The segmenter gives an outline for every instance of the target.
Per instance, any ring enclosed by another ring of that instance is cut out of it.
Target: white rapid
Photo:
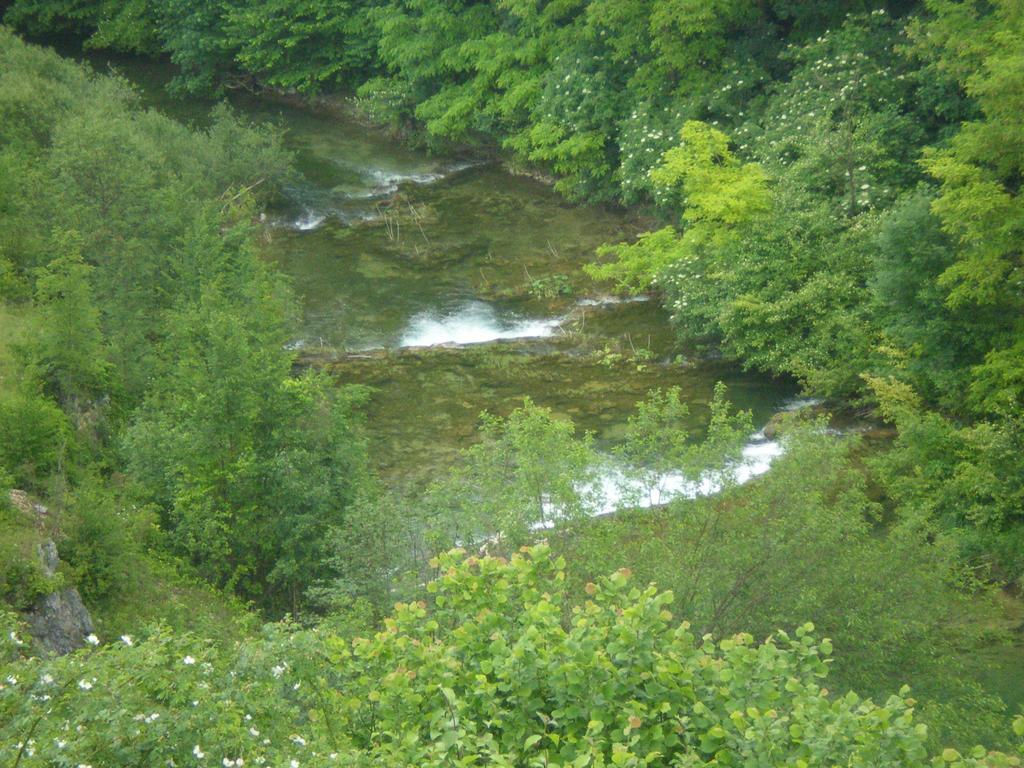
[[[535,338],[549,337],[555,334],[560,326],[563,318],[536,319],[524,318],[499,313],[492,305],[478,300],[470,300],[448,311],[429,310],[413,316],[398,343],[398,347],[427,347],[447,344],[458,345],[482,343],[504,339]]]
[[[708,471],[695,478],[689,477],[678,471],[642,478],[630,475],[611,464],[599,472],[597,480],[581,491],[591,502],[592,513],[596,516],[611,514],[623,508],[648,508],[662,505],[677,499],[690,499],[717,494],[728,485],[741,485],[768,472],[774,460],[783,455],[783,446],[777,441],[769,439],[760,431],[750,437],[738,460],[723,468]]]
[[[477,167],[480,163],[463,162],[451,164],[428,171],[393,170],[378,168],[356,168],[350,169],[359,176],[359,181],[355,184],[333,189],[294,188],[290,191],[296,204],[302,206],[302,213],[296,217],[277,220],[276,225],[299,231],[317,230],[332,218],[344,225],[380,218],[380,213],[375,206],[398,192],[405,185],[427,185],[435,183],[467,169]]]
[[[399,347],[425,347],[441,345],[459,345],[483,343],[505,339],[542,338],[553,336],[572,317],[571,313],[563,316],[542,318],[527,318],[510,312],[497,309],[491,304],[478,300],[469,300],[453,308],[445,310],[433,309],[414,315],[410,320],[398,343]],[[603,308],[623,304],[649,301],[650,296],[584,298],[577,301],[576,306],[582,308]]]

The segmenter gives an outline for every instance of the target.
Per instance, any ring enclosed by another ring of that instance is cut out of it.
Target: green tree
[[[230,38],[227,30],[226,19],[234,4],[226,0],[167,0],[160,4],[156,20],[163,45],[178,70],[169,85],[171,92],[191,94],[219,94],[224,87],[237,84],[235,56],[237,51],[235,41]]]
[[[683,206],[681,235],[674,237],[668,229],[642,237],[637,244],[605,248],[604,254],[617,256],[617,261],[587,268],[595,278],[615,280],[620,288],[638,291],[649,288],[669,266],[694,271],[694,280],[700,280],[705,269],[713,272],[715,251],[736,236],[738,229],[768,214],[771,200],[765,172],[757,164],[743,163],[729,150],[729,139],[724,133],[703,123],[688,121],[680,133],[681,144],[666,152],[660,165],[651,172],[652,180],[669,195],[679,199]],[[686,289],[681,283],[677,288],[683,293]]]
[[[0,469],[6,472],[15,487],[37,490],[45,486],[45,482],[52,473],[60,470],[72,439],[66,416],[54,402],[27,382],[17,387],[0,389]]]
[[[726,484],[723,493],[707,498],[677,500],[659,509],[619,510],[615,516],[558,541],[568,559],[568,571],[574,583],[584,584],[610,565],[632,569],[642,581],[653,581],[674,593],[672,611],[688,617],[698,635],[728,636],[742,629],[760,637],[811,619],[840,651],[830,674],[833,689],[879,694],[896,679],[911,683],[940,740],[968,745],[982,733],[998,740],[1005,726],[1001,702],[978,689],[960,660],[961,648],[982,646],[977,622],[994,619],[998,611],[983,587],[973,582],[960,561],[955,541],[913,518],[885,529],[878,524],[881,510],[868,494],[865,476],[854,464],[851,443],[825,434],[823,424],[791,425],[782,435],[783,455],[774,461],[770,472],[746,485]]]
[[[367,10],[373,4],[356,0],[338,3],[325,0],[266,0],[236,6],[228,12],[225,27],[231,45],[236,48],[235,59],[241,67],[271,85],[308,92],[348,85],[356,78],[364,75],[373,68],[377,42],[375,30],[368,19]]]
[[[1024,427],[1018,414],[997,422],[982,421],[964,426],[938,413],[926,410],[911,387],[898,381],[868,378],[878,397],[885,418],[895,424],[899,433],[891,449],[873,458],[871,465],[889,497],[904,516],[934,521],[953,531],[965,556],[980,567],[995,568],[994,576],[1002,580],[1017,581],[1024,577],[1024,559],[1018,546],[1024,535],[1024,482],[1018,469],[1020,453],[1024,444]]]
[[[91,267],[83,262],[80,250],[80,241],[76,233],[57,234],[55,245],[56,256],[36,277],[36,303],[38,307],[41,331],[31,346],[30,354],[38,364],[42,376],[56,397],[67,408],[74,409],[77,403],[96,397],[103,392],[109,375],[106,346],[100,327],[100,317],[93,298],[90,282]]]
[[[652,392],[636,406],[636,413],[630,417],[623,443],[613,451],[624,466],[626,485],[620,504],[624,507],[637,503],[656,504],[663,502],[666,479],[683,477],[698,483],[701,478],[711,478],[724,485],[730,482],[727,469],[739,459],[742,446],[753,431],[749,412],[731,413],[724,384],[718,383],[710,407],[711,412],[706,435],[703,440],[695,441],[688,426],[690,409],[680,396],[680,388]]]
[[[89,34],[86,44],[96,48],[105,48],[140,53],[156,53],[160,48],[153,24],[156,6],[148,0],[130,0],[124,3],[111,0],[16,0],[6,9],[4,21],[39,34],[57,31],[77,31]]]
[[[246,240],[242,237],[215,250],[199,246],[194,254],[206,260],[182,263],[182,278],[194,267],[199,287],[194,298],[185,295],[169,321],[171,332],[164,351],[168,363],[124,440],[129,466],[148,497],[159,505],[176,548],[191,558],[203,575],[220,585],[231,585],[272,611],[301,609],[304,587],[327,578],[325,532],[344,521],[344,511],[365,483],[364,446],[355,429],[352,412],[361,395],[354,391],[337,392],[322,375],[291,379],[292,354],[285,350],[284,298]],[[201,229],[194,244],[198,246],[213,232]],[[215,254],[224,260],[219,266],[209,258]]]
[[[540,408],[527,399],[504,420],[485,413],[481,415],[480,444],[466,450],[459,465],[429,490],[425,503],[428,527],[436,541],[430,543],[437,549],[445,549],[458,542],[465,546],[486,546],[503,551],[513,550],[530,539],[532,531],[561,521],[577,519],[593,511],[590,497],[596,464],[589,434],[577,439],[573,422],[556,418],[549,409]]]
[[[134,527],[127,510],[122,508],[100,477],[94,474],[79,481],[69,496],[60,514],[61,528],[59,550],[62,561],[68,565],[72,582],[81,594],[84,602],[94,610],[124,595],[130,580],[130,570],[137,548]]]
[[[956,257],[939,278],[951,307],[974,307],[1020,318],[1023,307],[1018,284],[1022,276],[1021,242],[1024,237],[1024,210],[1017,190],[1024,167],[1024,133],[1020,125],[1024,76],[1024,18],[1014,2],[957,3],[935,0],[927,4],[935,17],[918,29],[918,45],[922,55],[932,58],[935,67],[953,75],[979,108],[980,116],[964,123],[947,147],[932,148],[925,154],[924,167],[942,184],[932,207],[946,231],[958,245]],[[1020,410],[1024,402],[1024,348],[1019,341],[1022,326],[1019,321],[1010,328],[999,328],[985,361],[974,370],[973,402],[979,412],[1005,414]]]

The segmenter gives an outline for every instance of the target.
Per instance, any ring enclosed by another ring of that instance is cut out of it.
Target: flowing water
[[[792,399],[792,387],[715,363],[680,360],[667,319],[657,301],[615,298],[581,272],[600,245],[631,237],[651,224],[621,210],[573,205],[538,180],[509,174],[497,163],[480,158],[436,156],[410,149],[342,114],[306,109],[284,100],[234,97],[234,107],[254,119],[274,122],[286,130],[286,142],[296,155],[300,179],[287,191],[288,203],[268,214],[265,255],[290,277],[302,303],[303,321],[292,344],[308,364],[326,365],[340,382],[368,384],[374,390],[366,412],[375,456],[386,479],[394,483],[421,482],[451,464],[459,450],[472,442],[481,410],[504,415],[528,398],[595,434],[599,448],[614,445],[637,401],[653,388],[679,387],[692,408],[690,428],[698,435],[707,420],[707,407],[716,381],[727,382],[731,400],[761,424]],[[112,66],[138,85],[148,104],[178,119],[202,124],[212,104],[204,101],[170,99],[162,88],[172,73],[167,65],[150,61],[93,59],[98,70]],[[766,470],[778,446],[755,434],[748,449],[747,476]],[[667,487],[689,488],[685,478],[666,478]]]
[[[706,424],[714,383],[724,381],[736,406],[751,410],[756,428],[764,425],[773,413],[813,404],[796,398],[793,386],[742,373],[717,362],[679,361],[666,316],[655,301],[617,299],[587,279],[580,270],[601,244],[627,238],[650,225],[622,212],[571,205],[540,182],[513,176],[476,158],[432,156],[411,150],[353,120],[302,109],[287,103],[245,97],[233,99],[236,108],[256,119],[271,120],[286,128],[288,145],[296,152],[302,180],[289,191],[289,203],[268,220],[266,256],[290,277],[302,302],[303,322],[292,343],[307,363],[326,366],[339,382],[366,384],[374,389],[366,410],[373,455],[386,483],[417,486],[450,466],[460,450],[473,442],[481,410],[504,416],[528,398],[595,435],[598,448],[609,448],[619,441],[635,404],[652,388],[679,387],[692,412],[687,427],[698,437]],[[612,468],[598,475],[608,512],[626,495],[629,503],[644,506],[670,498],[716,492],[724,475],[689,478],[672,472],[658,478],[654,487],[634,488]],[[212,105],[206,101],[169,99],[162,88],[173,72],[168,65],[137,59],[118,59],[113,66],[139,86],[148,104],[180,120],[203,123]],[[1002,673],[1019,667],[1020,645],[1005,645],[967,659],[978,669],[978,677],[1012,704],[1020,701],[1019,677]],[[782,448],[759,431],[752,434],[739,464],[723,469],[731,481],[743,482],[768,470]],[[1020,623],[1020,601],[1008,598],[1008,622]],[[109,59],[93,57],[92,64],[104,71]]]

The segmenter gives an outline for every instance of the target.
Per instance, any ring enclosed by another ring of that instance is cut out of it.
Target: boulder
[[[49,654],[62,655],[84,646],[86,637],[94,632],[91,616],[82,601],[77,589],[69,587],[39,598],[26,617],[30,633],[40,647]],[[45,572],[49,576],[54,575],[59,561],[56,547],[51,538],[40,544],[39,553]]]
[[[39,597],[26,616],[30,633],[42,651],[56,655],[63,655],[83,646],[94,630],[90,614],[84,605],[78,592],[73,586]],[[24,514],[32,514],[40,531],[45,531],[50,511],[44,506],[31,501],[27,494],[19,490],[11,490],[10,495],[11,503]],[[55,542],[50,538],[45,538],[38,546],[37,551],[41,566],[47,578],[55,577],[59,564],[59,556]]]

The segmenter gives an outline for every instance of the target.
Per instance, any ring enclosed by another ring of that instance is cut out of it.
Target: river
[[[539,180],[508,173],[499,163],[471,156],[437,156],[414,150],[338,111],[315,110],[287,101],[241,94],[231,97],[233,108],[253,119],[283,126],[288,147],[296,153],[299,181],[287,190],[287,204],[267,213],[264,254],[290,278],[302,305],[302,323],[291,342],[304,363],[326,366],[339,382],[366,384],[374,389],[366,411],[373,458],[386,481],[395,485],[423,482],[449,466],[473,439],[481,410],[504,416],[528,398],[594,434],[599,448],[609,448],[619,439],[637,401],[653,388],[679,387],[692,412],[689,428],[698,436],[705,424],[714,383],[725,381],[733,404],[752,412],[755,425],[762,425],[777,411],[791,406],[795,392],[792,385],[748,374],[719,362],[685,359],[675,347],[668,319],[656,300],[618,298],[581,271],[600,245],[627,239],[652,224],[625,210],[571,204]],[[167,63],[105,55],[89,58],[95,69],[113,68],[137,85],[146,104],[180,120],[202,124],[212,105],[208,100],[170,98],[163,87],[174,72]],[[764,471],[777,449],[759,433],[751,437],[749,470]]]

